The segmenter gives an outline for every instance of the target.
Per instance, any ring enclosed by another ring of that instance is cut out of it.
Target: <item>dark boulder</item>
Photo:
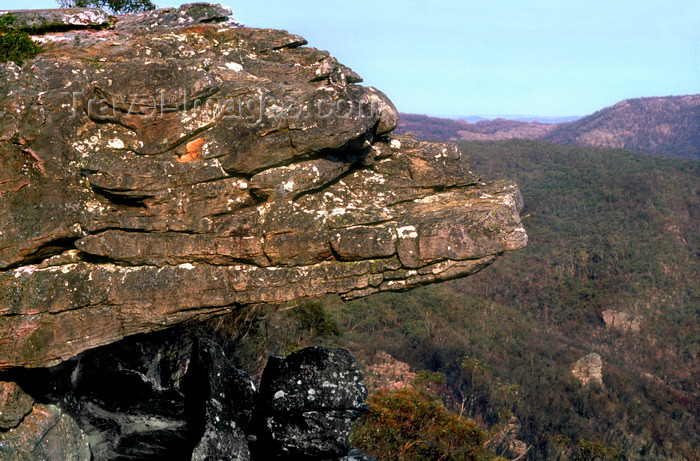
[[[96,460],[139,459],[190,459],[182,456],[182,452],[191,452],[197,430],[188,420],[189,403],[183,386],[192,360],[194,342],[190,336],[179,331],[167,331],[148,336],[137,336],[111,345],[85,352],[76,358],[50,368],[23,370],[19,368],[8,373],[7,377],[18,383],[22,389],[36,399],[58,409],[72,419],[89,443],[89,451]],[[31,427],[25,427],[25,432],[34,433]]]
[[[323,459],[336,458],[346,455],[350,449],[349,438],[352,422],[366,410],[365,400],[367,392],[361,381],[361,376],[354,359],[347,350],[322,347],[311,347],[291,353],[287,356],[270,358],[261,378],[260,399],[260,416],[265,426],[265,435],[271,443],[267,448],[271,454],[284,457],[306,459]]]
[[[226,460],[245,461],[250,460],[247,434],[251,434],[250,423],[256,410],[255,405],[257,394],[256,387],[248,375],[234,367],[226,357],[221,347],[212,341],[199,338],[194,362],[190,368],[188,378],[192,384],[188,391],[190,401],[192,406],[198,413],[192,415],[195,424],[203,428],[203,432],[192,454],[192,461],[213,461]]]
[[[87,461],[91,459],[102,461],[129,459],[184,461],[236,460],[243,461],[300,456],[304,459],[335,459],[347,453],[350,424],[364,411],[366,392],[352,356],[345,350],[316,347],[299,350],[286,357],[271,357],[263,374],[261,394],[247,374],[234,367],[218,343],[205,337],[202,329],[175,329],[162,332],[137,336],[84,353],[55,367],[40,369],[17,369],[0,375],[0,393],[5,429],[0,429],[0,459],[24,459],[28,456],[47,456],[36,459]]]

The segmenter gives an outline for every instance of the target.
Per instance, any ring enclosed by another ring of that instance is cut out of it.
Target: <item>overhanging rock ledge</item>
[[[523,203],[516,185],[505,182],[484,182],[468,168],[467,160],[454,145],[420,142],[405,136],[390,136],[399,119],[395,107],[380,90],[359,85],[361,78],[326,52],[305,46],[304,38],[283,31],[242,27],[226,17],[231,13],[218,5],[195,4],[113,19],[108,26],[53,29],[39,37],[46,50],[21,68],[11,63],[0,64],[0,340],[0,369],[49,366],[131,335],[161,330],[183,322],[207,319],[245,305],[286,301],[334,292],[349,300],[381,291],[400,290],[472,274],[492,263],[501,252],[523,248],[527,238],[518,216]]]

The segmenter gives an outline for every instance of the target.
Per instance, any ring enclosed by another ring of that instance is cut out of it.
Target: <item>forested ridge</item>
[[[473,277],[408,293],[380,296],[352,303],[341,311],[344,325],[363,343],[384,349],[415,367],[445,372],[450,377],[456,361],[465,354],[481,360],[494,378],[517,386],[519,401],[513,410],[523,425],[518,437],[534,447],[531,459],[550,459],[558,452],[554,437],[601,441],[620,450],[628,459],[697,458],[700,408],[700,318],[698,264],[700,201],[698,195],[699,162],[651,157],[622,151],[563,146],[537,141],[513,140],[498,142],[460,142],[460,147],[476,170],[490,178],[501,177],[517,181],[526,203],[523,215],[530,242],[524,250],[507,254],[503,259]],[[603,388],[583,388],[571,374],[574,361],[593,351],[603,358]],[[639,331],[606,325],[605,311],[623,312],[640,321]]]
[[[447,141],[454,140],[499,140],[516,138],[542,140],[568,145],[580,145],[597,147],[618,148],[654,155],[699,159],[700,155],[700,95],[640,98],[625,100],[574,121],[565,123],[550,124],[502,119],[480,121],[476,123],[412,114],[403,114],[397,133],[410,132],[423,139]]]

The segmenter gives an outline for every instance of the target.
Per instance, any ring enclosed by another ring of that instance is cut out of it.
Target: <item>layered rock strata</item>
[[[95,27],[50,31],[36,38],[44,42],[44,52],[20,68],[11,62],[0,65],[0,274],[0,368],[51,366],[87,350],[133,335],[226,313],[242,305],[287,301],[335,292],[348,300],[380,291],[400,290],[471,274],[492,263],[500,253],[524,247],[527,238],[518,215],[522,202],[516,185],[504,182],[482,182],[454,145],[429,143],[391,135],[399,117],[391,101],[377,89],[359,85],[361,78],[326,52],[307,47],[303,37],[276,30],[245,28],[226,18],[230,12],[218,6],[197,4],[114,18],[106,29],[100,16]],[[32,23],[25,12],[18,12],[19,24]]]
[[[28,30],[43,46],[43,53],[21,66],[0,63],[0,459],[108,460],[113,459],[337,459],[347,452],[349,423],[361,413],[365,394],[352,358],[342,350],[314,349],[271,360],[259,393],[246,375],[232,367],[216,343],[164,330],[258,304],[286,302],[335,292],[347,300],[383,291],[402,290],[471,274],[491,264],[503,252],[523,247],[527,238],[518,216],[523,203],[516,186],[508,182],[483,182],[454,145],[420,142],[408,136],[391,136],[399,117],[391,101],[380,90],[359,85],[361,78],[326,52],[307,47],[304,38],[282,31],[242,27],[219,5],[193,4],[114,18],[94,9],[14,11],[13,26]]]

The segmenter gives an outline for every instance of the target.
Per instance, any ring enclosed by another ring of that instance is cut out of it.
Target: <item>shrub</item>
[[[310,345],[330,345],[342,337],[343,331],[323,303],[317,300],[310,300],[295,306],[264,305],[239,309],[228,315],[210,321],[213,330],[222,343],[227,344],[227,356],[239,368],[254,376],[260,376],[268,357],[272,355],[286,354]]]
[[[559,452],[553,455],[560,458],[569,459],[573,461],[618,461],[625,459],[624,454],[615,447],[606,444],[597,440],[588,440],[580,439],[574,444],[568,437],[561,435],[553,436],[553,441]]]
[[[327,312],[322,302],[315,300],[311,300],[297,306],[288,312],[288,315],[297,321],[302,330],[307,330],[317,337],[338,337],[343,335],[342,329],[338,324]]]
[[[395,390],[380,389],[368,398],[370,410],[359,419],[355,426],[351,439],[352,445],[381,460],[412,461],[433,460],[458,461],[492,459],[496,458],[484,448],[485,434],[473,421],[448,412],[437,396],[422,388],[410,386]]]
[[[16,18],[10,14],[0,16],[0,62],[5,62],[12,61],[21,66],[26,60],[34,58],[41,52],[41,48],[34,42],[26,32],[10,28]]]

